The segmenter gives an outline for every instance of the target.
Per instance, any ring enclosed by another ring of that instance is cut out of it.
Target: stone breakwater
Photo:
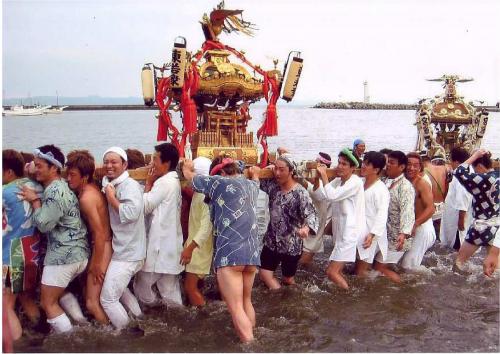
[[[319,102],[311,108],[334,109],[346,109],[369,110],[416,110],[418,106],[417,104],[389,104],[375,103],[353,102]]]
[[[353,102],[319,102],[311,108],[334,109],[344,109],[367,110],[418,110],[418,104],[389,104],[375,103]],[[498,104],[495,106],[479,105],[473,107],[484,109],[490,112],[500,112],[500,108]]]

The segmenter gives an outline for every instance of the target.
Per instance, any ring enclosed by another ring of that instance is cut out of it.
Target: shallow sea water
[[[326,239],[325,253],[317,256],[314,264],[307,269],[299,269],[296,280],[298,285],[270,291],[258,280],[254,283],[253,298],[257,320],[254,342],[246,345],[239,343],[224,304],[218,296],[213,275],[206,279],[205,292],[209,301],[205,309],[160,307],[145,309],[145,317],[136,321],[145,332],[143,338],[91,326],[79,326],[71,335],[51,335],[46,337],[30,332],[15,346],[16,351],[27,352],[499,352],[499,273],[492,280],[482,275],[481,261],[485,254],[484,250],[475,255],[467,268],[472,275],[462,276],[451,272],[454,255],[437,244],[425,255],[421,272],[403,274],[403,283],[398,285],[372,271],[366,279],[360,279],[348,274],[347,279],[352,288],[347,291],[338,288],[328,281],[324,273],[332,247],[331,237]],[[352,266],[347,266],[347,272],[352,271]]]
[[[337,288],[326,279],[325,271],[332,246],[331,239],[327,239],[324,254],[319,254],[310,268],[300,269],[297,274],[298,285],[269,292],[258,279],[254,284],[253,301],[257,316],[256,341],[247,345],[239,344],[228,313],[218,294],[213,276],[206,278],[205,291],[210,302],[204,309],[159,307],[145,310],[145,317],[136,321],[146,332],[142,338],[92,326],[79,326],[72,334],[43,336],[30,331],[15,345],[16,351],[25,352],[499,352],[499,296],[500,274],[490,279],[481,274],[485,249],[474,256],[468,266],[471,276],[452,274],[451,268],[455,254],[437,244],[425,255],[422,272],[403,275],[403,284],[397,285],[373,271],[366,280],[347,275],[351,289],[347,291]],[[280,108],[279,128],[280,136],[268,139],[272,149],[285,145],[300,159],[314,159],[319,149],[335,156],[342,147],[350,145],[355,137],[365,138],[368,150],[386,147],[408,151],[414,148],[416,134],[413,111],[369,111],[323,110],[285,106]],[[107,147],[114,145],[137,148],[146,153],[152,152],[156,136],[156,122],[153,111],[80,111],[42,117],[3,117],[3,148],[13,148],[26,151],[47,143],[55,143],[66,153],[75,148],[88,148],[98,160]],[[483,146],[491,150],[496,157],[500,156],[499,127],[500,113],[492,113]],[[255,132],[260,123],[263,107],[252,110],[254,119],[249,126]]]

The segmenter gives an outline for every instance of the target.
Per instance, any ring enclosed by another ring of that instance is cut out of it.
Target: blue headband
[[[355,138],[353,145],[353,149],[355,149],[357,145],[361,144],[365,144],[365,143],[362,139],[358,138],[356,140]]]
[[[36,149],[33,152],[34,157],[43,159],[58,167],[62,169],[63,167],[61,163],[61,162],[56,159],[55,158],[52,152],[48,151],[50,152],[44,153],[40,151],[42,150]]]

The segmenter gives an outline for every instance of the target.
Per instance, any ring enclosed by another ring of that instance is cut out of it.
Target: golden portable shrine
[[[282,72],[276,68],[278,61],[274,59],[274,69],[265,70],[247,60],[243,52],[222,43],[218,38],[221,33],[239,32],[248,35],[253,35],[254,25],[242,19],[242,10],[225,10],[223,0],[209,15],[205,14],[200,22],[206,40],[195,54],[187,51],[187,44],[184,37],[177,37],[174,42],[171,61],[159,67],[151,63],[145,64],[142,70],[142,86],[145,105],[151,106],[155,104],[159,107],[157,141],[170,141],[178,148],[180,155],[189,158],[204,156],[212,159],[220,154],[225,154],[249,164],[265,163],[268,158],[267,138],[278,134],[278,116],[276,106],[279,95],[286,101],[292,100],[296,90],[302,69],[303,61],[299,52],[291,52]],[[256,133],[257,142],[252,131],[247,130],[250,117],[249,106],[262,98],[268,102],[262,125]],[[182,119],[182,130],[173,124],[171,111],[180,111]],[[235,57],[240,63],[231,62]]]
[[[450,152],[455,146],[461,146],[465,148],[470,152],[475,149],[480,147],[482,139],[485,133],[488,120],[488,111],[483,108],[478,108],[474,107],[473,102],[466,102],[464,97],[458,95],[456,88],[456,83],[461,83],[473,80],[453,75],[444,75],[440,78],[428,80],[433,81],[443,82],[444,94],[421,100],[416,115],[416,124],[418,131],[418,135],[416,147],[416,151],[427,151],[428,157],[441,157],[448,160]]]

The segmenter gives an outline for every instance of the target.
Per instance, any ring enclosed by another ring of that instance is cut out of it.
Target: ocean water
[[[452,273],[451,268],[456,254],[436,244],[427,252],[420,272],[403,274],[403,283],[397,285],[373,272],[364,280],[350,274],[352,266],[347,267],[347,280],[351,287],[349,291],[339,289],[327,280],[325,273],[333,242],[328,238],[325,244],[325,252],[316,256],[314,264],[308,268],[299,268],[296,279],[299,285],[269,292],[259,280],[255,281],[253,297],[257,320],[254,343],[241,345],[234,332],[230,317],[217,292],[214,276],[206,277],[204,290],[209,302],[205,309],[160,307],[145,309],[145,316],[135,321],[145,330],[145,336],[138,337],[92,326],[79,326],[69,335],[52,335],[45,337],[29,330],[15,346],[16,351],[27,352],[499,352],[499,296],[500,274],[489,280],[482,273],[482,260],[485,254],[483,249],[473,257],[467,267],[471,275],[465,276]],[[319,150],[335,155],[342,147],[351,145],[354,138],[363,137],[369,150],[386,147],[408,151],[414,148],[416,137],[413,111],[376,111],[322,110],[284,106],[280,108],[279,127],[280,136],[268,139],[271,147],[286,146],[301,159],[314,158]],[[87,148],[99,159],[107,147],[114,145],[137,148],[145,152],[151,152],[155,143],[157,122],[152,111],[96,111],[92,112],[66,112],[61,115],[34,117],[3,117],[3,147],[27,151],[44,144],[53,143],[61,147],[65,153],[77,148]],[[500,113],[492,113],[483,145],[498,157],[500,153],[498,138]],[[250,126],[254,132],[260,124],[263,108],[255,108]]]
[[[279,114],[278,122],[279,136],[267,138],[271,151],[280,146],[287,147],[299,159],[314,159],[319,151],[326,152],[335,157],[343,147],[351,147],[354,139],[359,137],[365,139],[367,150],[378,150],[385,147],[409,152],[415,149],[417,133],[414,123],[414,111],[378,110],[335,110],[288,106],[284,105],[278,106]],[[158,121],[155,117],[155,111],[69,111],[59,115],[23,117],[3,117],[2,124],[3,148],[11,148],[29,152],[41,145],[52,143],[58,146],[66,153],[74,149],[87,149],[96,156],[96,160],[100,160],[104,151],[111,146],[120,146],[124,148],[136,148],[146,153],[151,153],[155,144]],[[482,146],[492,151],[494,157],[500,157],[500,112],[490,113],[489,122]],[[257,107],[250,110],[253,117],[249,124],[249,130],[255,133],[261,124],[264,107]],[[174,115],[174,123],[181,127],[179,117]]]

